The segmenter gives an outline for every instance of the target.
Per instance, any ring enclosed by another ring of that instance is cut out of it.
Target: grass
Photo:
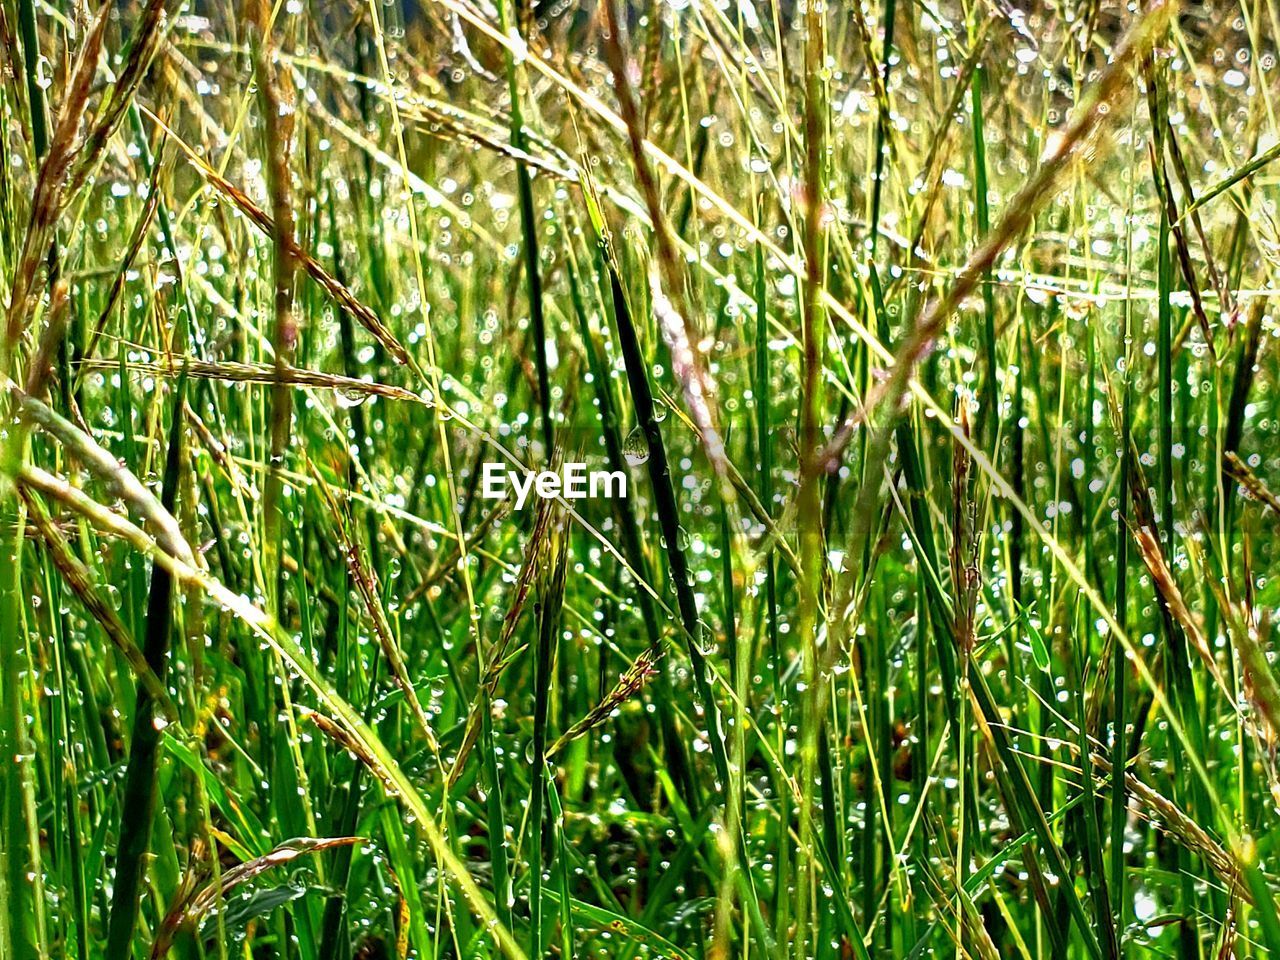
[[[123,6],[0,0],[0,302],[0,959],[738,958],[1219,958],[1280,956],[1280,671],[1275,664],[1280,463],[1276,459],[1277,11],[1273,4],[1026,9],[995,3],[486,4],[455,1]],[[540,467],[574,459],[628,474],[627,498],[511,504],[481,496],[484,462]]]

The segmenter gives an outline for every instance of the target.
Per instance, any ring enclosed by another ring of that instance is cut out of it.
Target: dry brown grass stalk
[[[389,664],[394,680],[401,690],[413,717],[433,753],[438,753],[439,747],[428,716],[418,696],[403,655],[382,603],[377,575],[366,563],[361,545],[349,532],[347,519],[320,473],[309,463],[316,486],[324,500],[349,571],[383,653]]]
[[[70,286],[64,278],[59,278],[53,286],[43,328],[36,353],[28,365],[25,392],[34,397],[43,398],[66,330],[69,307]]]
[[[163,684],[151,668],[141,650],[134,641],[131,632],[101,592],[92,573],[74,553],[64,534],[53,521],[40,501],[25,487],[19,486],[18,491],[27,508],[28,514],[50,559],[62,576],[64,582],[78,598],[85,609],[99,625],[107,638],[124,658],[137,679],[148,691],[156,702],[160,714],[171,723],[178,718],[177,709]]]
[[[250,881],[274,867],[286,865],[300,857],[362,842],[362,837],[308,838],[303,837],[284,841],[262,856],[238,864],[221,872],[219,876],[198,890],[183,890],[164,918],[157,930],[150,954],[151,960],[159,960],[167,954],[175,936],[185,925],[197,923],[201,917],[220,906],[234,889]]]
[[[890,418],[895,417],[913,372],[961,304],[973,293],[1006,247],[1030,225],[1038,209],[1053,196],[1063,175],[1085,145],[1092,141],[1108,117],[1118,112],[1118,104],[1131,90],[1129,69],[1150,47],[1159,31],[1168,23],[1177,6],[1176,0],[1163,0],[1152,5],[1122,39],[1097,83],[1089,89],[1069,123],[1051,137],[1035,172],[1008,203],[1005,214],[961,268],[943,296],[928,307],[909,332],[896,354],[890,374],[870,392],[864,405],[841,425],[822,456],[836,466],[860,423],[870,420],[882,403],[887,403]]]
[[[114,84],[103,98],[81,150],[77,151],[76,166],[71,178],[72,191],[78,190],[96,167],[111,136],[117,128],[149,70],[166,34],[166,0],[147,0],[134,31],[133,42],[127,59]]]
[[[273,367],[262,363],[227,361],[209,362],[174,354],[166,363],[134,362],[128,367],[133,375],[176,378],[184,369],[189,377],[219,382],[269,385],[281,383],[291,386],[325,390],[339,395],[348,401],[361,402],[371,396],[420,405],[426,403],[418,395],[396,386],[291,366]],[[82,369],[103,371],[117,369],[115,361],[87,360],[81,365]]]
[[[971,492],[971,473],[972,461],[967,447],[958,441],[953,444],[952,473],[952,538],[949,552],[954,599],[955,639],[961,655],[961,663],[967,666],[975,641],[974,623],[980,579],[977,557],[978,545],[975,530],[977,506]],[[970,407],[967,394],[961,394],[955,422],[965,437],[971,435]]]
[[[481,727],[481,709],[487,709],[488,701],[495,691],[497,682],[507,663],[507,655],[526,602],[536,581],[541,564],[541,559],[549,543],[555,509],[554,501],[540,498],[533,526],[524,550],[524,560],[517,578],[508,610],[504,618],[499,638],[484,657],[479,693],[472,703],[467,719],[463,737],[446,782],[450,788],[456,781],[463,769],[466,759],[479,736]]]
[[[559,751],[566,744],[580,737],[606,721],[615,710],[628,700],[636,696],[657,673],[657,664],[662,654],[652,646],[644,650],[630,667],[620,675],[618,681],[605,697],[581,719],[573,724],[547,751],[548,758]]]
[[[160,191],[159,186],[160,174],[165,165],[162,153],[153,164],[145,203],[137,219],[124,256],[115,275],[104,304],[82,355],[92,357],[104,329],[123,291],[128,274],[142,246],[159,207]]]
[[[85,36],[69,83],[62,96],[62,107],[50,144],[37,176],[28,225],[15,271],[8,309],[5,337],[0,345],[0,375],[12,375],[11,367],[33,307],[41,263],[46,260],[56,223],[64,207],[68,171],[81,146],[80,134],[113,5],[105,2],[100,8]]]
[[[671,356],[673,369],[681,386],[686,404],[698,428],[707,456],[718,476],[724,477],[727,456],[711,407],[717,392],[699,347],[700,336],[684,297],[685,282],[668,228],[656,177],[645,149],[645,130],[629,77],[626,55],[622,48],[621,25],[623,21],[616,0],[605,0],[606,28],[603,33],[603,49],[612,75],[620,113],[626,128],[632,161],[653,229],[659,276],[650,278],[653,306],[658,325]]]
[[[325,292],[335,304],[369,332],[388,352],[397,363],[410,364],[410,358],[405,348],[372,309],[363,303],[343,284],[334,277],[310,254],[301,247],[293,236],[289,234],[284,240],[291,254],[306,272]],[[263,210],[241,190],[219,174],[158,118],[151,114],[151,118],[165,129],[169,136],[181,149],[191,164],[216,191],[230,201],[261,232],[275,242],[278,233],[274,217]]]
[[[1182,628],[1192,647],[1210,671],[1212,677],[1229,701],[1234,702],[1234,698],[1198,620],[1191,612],[1166,560],[1156,535],[1145,524],[1133,527],[1132,533],[1140,555],[1152,577],[1160,601],[1169,614]]]
[[[299,336],[299,323],[294,302],[299,263],[293,196],[291,162],[293,147],[295,101],[288,73],[278,74],[274,63],[273,10],[268,0],[248,0],[252,28],[251,39],[264,135],[265,164],[272,215],[274,314],[271,342],[275,375],[270,396],[269,431],[269,468],[263,490],[263,585],[271,612],[276,609],[280,555],[282,551],[283,513],[280,504],[284,488],[283,467],[292,432],[293,395],[285,376],[293,364]]]
[[[1252,470],[1246,465],[1234,451],[1227,450],[1224,457],[1224,468],[1230,478],[1240,485],[1248,497],[1269,509],[1275,516],[1280,517],[1280,500]]]
[[[1131,773],[1126,771],[1124,777],[1127,795],[1139,802],[1132,810],[1194,853],[1203,858],[1226,885],[1233,886],[1244,871],[1244,867],[1234,855],[1174,802]],[[1094,743],[1088,758],[1093,767],[1102,774],[1096,778],[1095,789],[1104,790],[1110,786],[1112,766],[1101,744]],[[1080,767],[1050,759],[1038,753],[1018,750],[1020,755],[1036,762],[1051,763],[1077,775],[1081,775]],[[1060,720],[1072,735],[1060,743],[1078,759],[1080,752],[1077,729],[1071,722],[1059,716]],[[1248,897],[1247,888],[1241,887],[1242,893]]]

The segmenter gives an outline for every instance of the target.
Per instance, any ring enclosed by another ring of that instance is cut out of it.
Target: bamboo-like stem
[[[292,192],[290,157],[292,152],[294,104],[292,90],[275,65],[271,8],[267,0],[251,0],[255,38],[255,68],[264,134],[265,161],[272,213],[274,317],[271,338],[276,378],[270,397],[269,470],[263,492],[263,530],[262,534],[264,587],[269,611],[277,610],[283,517],[280,503],[284,485],[282,472],[292,430],[293,400],[287,377],[297,349],[299,329],[294,306],[296,278],[299,266]]]

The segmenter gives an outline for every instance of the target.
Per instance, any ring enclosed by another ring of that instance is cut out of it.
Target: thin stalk
[[[554,451],[554,433],[547,352],[547,333],[544,309],[537,226],[529,168],[527,164],[516,163],[516,173],[520,207],[526,281],[538,384],[544,458],[550,461]],[[517,68],[514,55],[509,48],[504,48],[504,58],[510,102],[511,144],[517,151],[526,152],[527,146]],[[499,0],[500,21],[504,34],[520,28],[512,22],[509,6],[513,0]]]
[[[648,377],[648,365],[644,358],[623,287],[609,249],[602,247],[602,258],[608,272],[613,313],[627,376],[634,415],[645,441],[647,471],[652,489],[664,547],[668,560],[698,701],[706,712],[707,733],[718,780],[712,793],[718,794],[728,780],[728,761],[718,706],[711,692],[703,650],[700,645],[701,627],[692,576],[682,544],[683,534],[671,478],[671,472]],[[598,241],[607,242],[598,235]]]
[[[1123,930],[1126,920],[1125,837],[1128,803],[1124,776],[1129,750],[1127,734],[1128,699],[1127,680],[1128,666],[1126,652],[1120,642],[1114,642],[1112,649],[1111,819],[1110,823],[1112,908],[1116,926]],[[1121,466],[1116,528],[1115,569],[1115,618],[1123,629],[1128,629],[1128,595],[1129,492],[1133,466],[1131,378],[1129,373],[1130,313],[1126,308],[1125,329],[1125,370],[1122,407]]]
[[[804,52],[806,82],[804,128],[806,198],[803,239],[805,266],[805,300],[802,317],[802,353],[799,431],[799,487],[796,497],[796,517],[800,565],[799,598],[796,627],[803,660],[802,673],[806,687],[801,700],[799,845],[802,850],[815,846],[813,822],[819,739],[823,725],[819,685],[828,682],[819,673],[818,633],[820,592],[823,570],[820,486],[825,471],[821,459],[823,403],[821,387],[825,325],[820,293],[825,283],[825,255],[822,232],[826,132],[825,95],[822,78],[826,60],[824,7],[813,2],[806,7]],[[796,960],[807,960],[816,943],[818,931],[810,929],[812,894],[817,882],[809,858],[798,858],[795,890]]]
[[[4,469],[0,474],[0,755],[6,758],[0,796],[0,901],[7,905],[0,912],[0,955],[20,960],[37,955],[36,904],[32,903],[28,859],[38,848],[30,848],[25,812],[26,798],[31,795],[28,749],[19,638],[25,634],[21,622],[21,581],[24,511],[11,486],[16,470],[26,456],[26,441],[20,430],[9,429],[0,449]],[[19,0],[17,6],[33,146],[37,165],[47,155],[49,148],[44,89],[40,80],[41,58],[34,0]],[[7,339],[0,347],[0,375],[7,375],[15,348],[12,325]],[[15,412],[11,406],[0,405],[6,420]],[[10,288],[11,299],[18,295]]]
[[[869,222],[870,260],[875,263],[880,233],[879,227],[885,171],[886,142],[891,118],[885,109],[888,105],[886,96],[885,102],[879,102],[874,141],[874,176],[872,184],[871,212]],[[887,93],[891,73],[894,30],[896,15],[896,0],[884,0],[883,11],[883,42],[881,62],[878,66],[880,74],[880,88]]]
[[[143,877],[156,810],[156,782],[159,741],[164,724],[157,711],[157,701],[145,685],[138,688],[122,800],[115,873],[106,945],[107,957],[129,957],[139,911]],[[169,647],[173,631],[173,576],[168,569],[158,564],[153,565],[147,608],[143,654],[154,675],[163,683],[167,675]],[[183,449],[186,378],[182,376],[176,388],[160,500],[161,507],[172,516],[177,502]]]
[[[255,26],[257,30],[255,67],[265,134],[266,163],[274,229],[273,236],[274,323],[271,338],[277,381],[271,392],[270,411],[269,469],[263,493],[263,584],[269,611],[276,612],[279,600],[283,516],[280,504],[284,487],[283,468],[292,430],[292,389],[286,381],[286,370],[293,365],[298,339],[298,326],[294,311],[294,294],[299,263],[291,184],[290,161],[293,131],[293,105],[282,92],[273,61],[272,16],[265,0],[254,0]]]
[[[535,653],[532,771],[529,802],[530,926],[530,957],[545,956],[546,934],[544,927],[543,879],[546,831],[543,815],[545,796],[548,788],[546,755],[548,709],[552,672],[560,626],[560,615],[564,596],[567,561],[567,547],[561,531],[552,533],[554,540],[539,605],[538,632]]]
[[[769,359],[768,312],[768,290],[763,248],[756,243],[754,260],[755,330],[753,396],[755,400],[756,428],[756,447],[759,459],[758,477],[759,499],[767,514],[772,514],[774,498],[772,472],[772,382]],[[779,633],[778,587],[773,553],[769,552],[763,559],[765,582],[765,620],[772,668],[769,672],[772,684],[773,709],[775,714],[776,748],[782,754],[787,734],[784,713],[782,679],[785,668]],[[790,914],[790,899],[785,886],[785,878],[789,876],[790,844],[780,843],[777,850],[777,879],[775,883],[774,909],[780,928],[786,929]],[[787,786],[779,777],[776,784],[780,823],[790,824],[790,798]]]
[[[1124,775],[1128,757],[1127,719],[1128,715],[1128,664],[1124,646],[1112,637],[1112,735],[1110,757],[1112,766],[1110,820],[1110,887],[1112,898],[1113,921],[1117,929],[1125,930],[1126,918],[1125,833],[1128,811],[1128,800]],[[1128,631],[1128,558],[1130,501],[1129,496],[1133,466],[1132,352],[1133,316],[1132,301],[1126,298],[1124,309],[1121,354],[1123,388],[1121,401],[1120,456],[1121,463],[1116,525],[1114,617],[1122,629]],[[1125,270],[1127,290],[1133,281],[1133,257],[1132,218],[1130,214],[1126,234]],[[1132,180],[1128,205],[1131,214],[1133,199]]]
[[[983,103],[985,68],[980,64],[974,68],[971,82],[972,136],[975,211],[979,244],[988,236],[990,231],[989,190],[986,151],[986,133]],[[984,426],[982,432],[993,439],[1001,417],[998,405],[999,389],[999,373],[996,338],[994,290],[989,266],[984,269],[981,282],[983,309],[982,341],[985,365],[981,422]]]
[[[570,244],[567,263],[571,297],[589,367],[604,437],[609,471],[625,472],[627,468],[612,384],[603,346],[592,329],[583,299],[574,249]],[[699,782],[691,773],[691,765],[671,709],[670,677],[666,670],[660,670],[658,678],[660,689],[655,701],[663,734],[665,752],[672,776],[680,789],[683,800],[694,812],[701,809]],[[650,577],[649,564],[644,551],[641,527],[631,498],[619,498],[614,501],[623,540],[624,554],[631,568],[645,578]],[[635,593],[650,650],[656,658],[663,650],[660,626],[652,596],[641,586]],[[607,303],[611,297],[604,263],[597,249],[596,262],[600,303]]]

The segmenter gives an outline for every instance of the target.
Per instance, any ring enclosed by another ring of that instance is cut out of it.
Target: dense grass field
[[[549,0],[1,1],[0,42],[0,958],[371,960],[375,958],[1022,958],[1280,958],[1280,665],[1276,665],[1280,506],[1278,4],[995,0]],[[486,463],[519,473],[574,462],[627,476],[625,498],[484,497]]]

